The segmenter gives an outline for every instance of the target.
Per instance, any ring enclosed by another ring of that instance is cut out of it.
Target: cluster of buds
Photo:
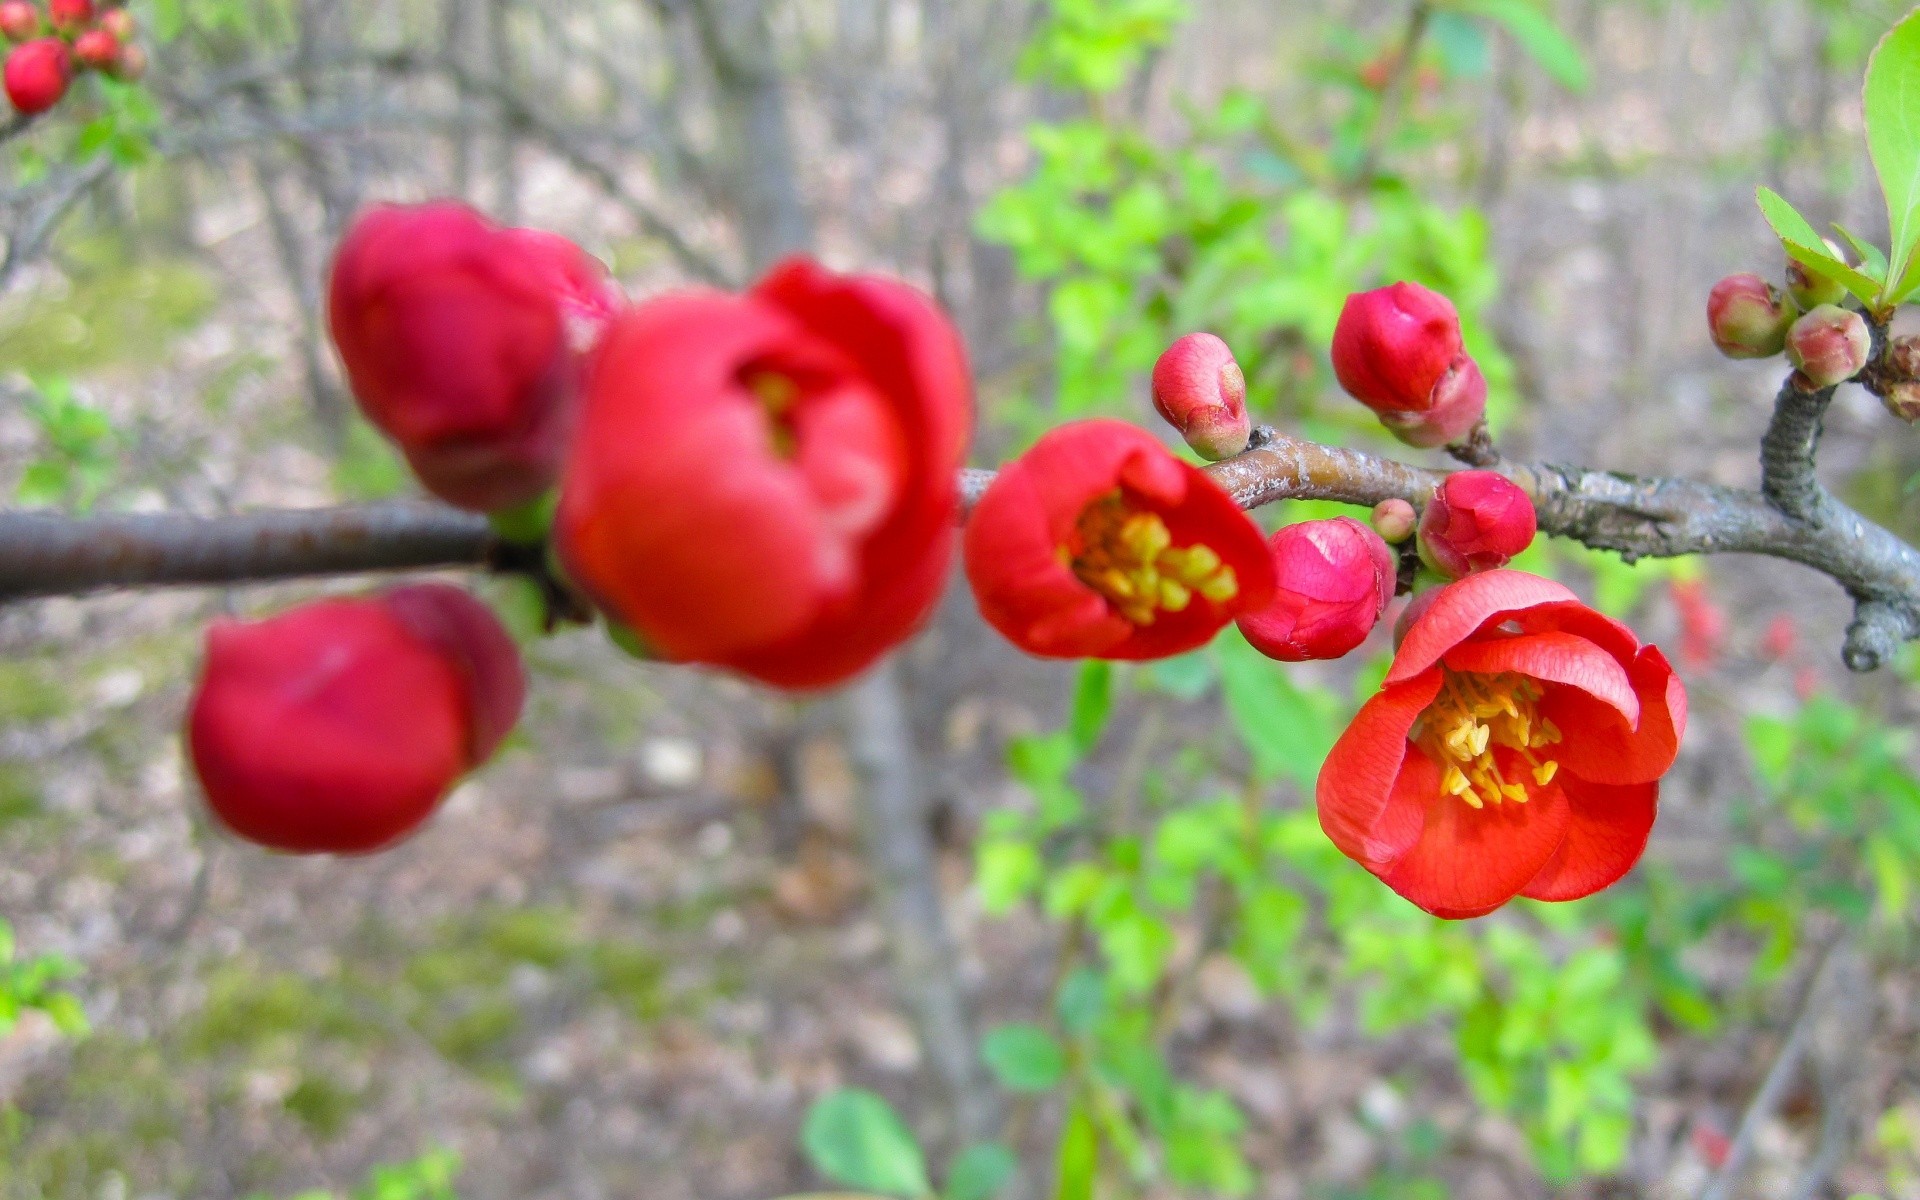
[[[1754,273],[1741,273],[1721,279],[1710,292],[1707,307],[1709,333],[1716,347],[1729,358],[1762,359],[1784,352],[1796,370],[1795,384],[1808,391],[1831,387],[1857,376],[1867,365],[1871,351],[1871,333],[1863,315],[1840,306],[1845,293],[1837,284],[1810,272],[1796,262],[1789,262],[1785,293]]]
[[[1388,430],[1407,444],[1427,449],[1464,440],[1484,418],[1487,384],[1475,360],[1465,351],[1457,309],[1446,297],[1415,283],[1399,282],[1389,286],[1348,296],[1333,336],[1331,355],[1335,374],[1343,389],[1373,411]]]
[[[147,64],[145,52],[134,42],[135,20],[124,6],[97,7],[93,0],[48,0],[45,14],[32,0],[5,0],[0,3],[0,32],[13,46],[4,60],[4,87],[11,104],[21,114],[32,115],[47,111],[62,99],[77,71],[91,69],[122,80],[135,80],[144,74]]]

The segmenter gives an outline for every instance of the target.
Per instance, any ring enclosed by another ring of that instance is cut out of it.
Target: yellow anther
[[[1163,520],[1153,513],[1139,512],[1127,517],[1120,529],[1119,540],[1143,561],[1149,564],[1171,544],[1171,535]]]
[[[1069,566],[1083,583],[1104,595],[1120,614],[1138,625],[1151,625],[1159,612],[1181,612],[1190,607],[1196,594],[1218,605],[1239,594],[1237,576],[1211,547],[1200,545],[1173,547],[1171,532],[1159,514],[1135,508],[1120,489],[1116,489],[1087,506],[1076,525],[1078,546],[1063,548]]]
[[[1237,575],[1231,567],[1219,566],[1208,577],[1196,585],[1196,589],[1205,598],[1217,604],[1222,604],[1238,595]]]
[[[1449,794],[1458,796],[1470,792],[1473,785],[1456,765],[1448,764],[1443,774],[1441,785],[1443,791]]]
[[[1471,744],[1472,753],[1476,757],[1486,754],[1492,735],[1492,726],[1483,724],[1477,724],[1472,731]]]
[[[1533,768],[1532,774],[1537,784],[1544,787],[1551,783],[1557,772],[1558,764],[1556,760],[1549,760]]]
[[[1171,612],[1183,611],[1191,604],[1192,592],[1186,586],[1170,578],[1162,578],[1159,583],[1159,594],[1161,607]]]
[[[1560,741],[1560,731],[1538,714],[1537,703],[1544,693],[1534,680],[1514,674],[1480,675],[1456,672],[1443,668],[1443,682],[1439,693],[1408,735],[1442,768],[1441,790],[1478,809],[1507,802],[1526,803],[1532,798],[1523,768],[1534,786],[1547,787],[1557,774],[1557,762],[1536,757],[1534,749]],[[1510,780],[1505,772],[1514,771],[1517,777]]]
[[[1509,799],[1522,804],[1526,803],[1530,797],[1525,787],[1518,783],[1506,783],[1501,786],[1501,792]]]

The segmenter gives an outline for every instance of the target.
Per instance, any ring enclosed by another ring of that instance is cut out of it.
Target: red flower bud
[[[1792,302],[1784,301],[1778,290],[1757,275],[1745,273],[1725,277],[1716,284],[1709,295],[1707,312],[1710,335],[1715,346],[1726,356],[1738,359],[1769,357],[1783,350],[1788,329],[1799,311]]]
[[[1839,304],[1847,294],[1843,284],[1809,271],[1801,262],[1789,258],[1786,264],[1786,279],[1788,293],[1800,310],[1806,311],[1823,304]],[[1839,250],[1829,241],[1828,248],[1838,254]]]
[[[1422,560],[1439,573],[1456,578],[1474,572],[1501,567],[1529,546],[1538,529],[1534,506],[1525,492],[1505,477],[1491,471],[1471,470],[1451,473],[1436,490],[1421,519],[1419,535]]]
[[[1380,503],[1373,508],[1371,518],[1373,527],[1385,541],[1392,545],[1399,545],[1414,535],[1418,524],[1418,513],[1410,503],[1403,499],[1391,498]]]
[[[115,7],[101,14],[98,20],[99,27],[112,35],[121,43],[131,42],[136,33],[136,23],[133,14],[125,7]]]
[[[68,32],[74,32],[90,24],[94,18],[95,6],[92,0],[49,0],[48,8],[52,22],[56,29]]]
[[[782,687],[817,689],[852,677],[911,634],[932,610],[950,566],[959,503],[956,474],[967,448],[972,387],[959,334],[933,301],[904,283],[875,276],[838,276],[806,259],[781,264],[744,295],[691,291],[658,297],[616,318],[597,351],[579,433],[567,460],[555,533],[563,560],[575,579],[652,650],[668,660],[716,664]]]
[[[1290,662],[1339,658],[1365,642],[1395,591],[1396,563],[1392,552],[1378,534],[1350,517],[1302,522],[1279,529],[1267,542],[1275,565],[1277,585],[1273,601],[1261,609],[1241,615],[1236,622],[1249,643],[1268,657]]]
[[[1710,668],[1720,656],[1726,636],[1727,622],[1724,612],[1712,599],[1704,579],[1672,580],[1669,589],[1680,618],[1681,628],[1680,661],[1690,669],[1703,670]]]
[[[1214,462],[1238,454],[1246,448],[1251,430],[1245,403],[1246,379],[1225,341],[1210,333],[1192,333],[1179,338],[1159,357],[1152,374],[1152,397],[1156,409],[1202,457]]]
[[[187,740],[212,810],[224,824],[246,840],[287,852],[361,853],[387,846],[419,827],[461,775],[488,758],[517,718],[524,695],[524,678],[515,647],[492,614],[469,595],[442,583],[401,588],[373,598],[320,601],[256,622],[219,621],[208,630],[204,667],[190,709]]]
[[[1435,446],[1459,439],[1472,429],[1484,413],[1486,384],[1476,364],[1464,351],[1457,311],[1447,298],[1415,283],[1404,282],[1347,297],[1331,344],[1335,375],[1348,393],[1373,410],[1396,436],[1416,446]]]
[[[603,274],[582,251],[554,235],[499,228],[462,204],[438,202],[415,206],[376,206],[362,215],[344,237],[334,261],[328,302],[331,330],[355,396],[369,419],[396,442],[428,489],[453,504],[483,512],[512,507],[536,498],[554,482],[573,415],[580,365],[567,322],[585,309],[605,309]]]
[[[75,58],[84,65],[98,70],[109,71],[117,64],[121,51],[121,45],[113,34],[102,28],[94,28],[83,33],[74,41],[73,50]]]
[[[967,520],[964,549],[966,571],[984,619],[1013,643],[1032,654],[1059,658],[1151,659],[1201,647],[1229,621],[1270,604],[1275,591],[1274,562],[1258,528],[1208,475],[1173,456],[1153,435],[1119,421],[1100,419],[1070,423],[1046,433],[1026,454],[1002,468]]]
[[[114,78],[129,82],[137,81],[144,76],[148,67],[148,58],[145,50],[140,45],[123,43],[116,61],[108,71]]]
[[[1585,606],[1558,583],[1509,569],[1476,574],[1435,590],[1408,627],[1380,691],[1366,702],[1325,758],[1315,795],[1322,828],[1337,847],[1411,902],[1442,918],[1468,918],[1491,912],[1517,895],[1563,902],[1596,892],[1622,877],[1641,856],[1657,813],[1659,780],[1672,765],[1687,722],[1686,692],[1658,648],[1641,645],[1630,630]]]
[[[1814,308],[1795,321],[1788,332],[1786,343],[1787,357],[1813,389],[1832,387],[1851,378],[1866,366],[1871,347],[1871,334],[1863,317],[1858,313],[1829,304]]]
[[[1796,653],[1799,637],[1797,624],[1791,615],[1783,613],[1775,616],[1766,626],[1761,642],[1761,652],[1764,657],[1776,661],[1789,659]]]
[[[27,0],[7,0],[0,4],[0,34],[13,42],[24,42],[36,36],[40,28],[40,20],[37,8]]]
[[[3,70],[5,91],[14,108],[24,115],[38,114],[52,108],[64,95],[72,74],[72,59],[66,44],[56,38],[41,38],[15,47],[7,54]]]

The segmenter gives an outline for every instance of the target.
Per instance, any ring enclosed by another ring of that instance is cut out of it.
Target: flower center
[[[1239,592],[1235,572],[1207,545],[1174,547],[1170,531],[1160,515],[1134,507],[1117,488],[1087,505],[1077,521],[1078,553],[1061,550],[1078,579],[1107,598],[1122,615],[1137,625],[1152,625],[1160,611],[1177,613],[1187,609],[1196,594],[1217,604],[1231,599]]]
[[[1525,776],[1542,788],[1552,781],[1559,767],[1556,760],[1541,757],[1535,752],[1562,741],[1561,731],[1537,712],[1542,690],[1535,680],[1512,672],[1493,675],[1454,672],[1443,667],[1443,686],[1433,703],[1423,712],[1408,736],[1434,761],[1443,767],[1441,788],[1477,809],[1506,800],[1524,804],[1531,798]]]
[[[795,427],[795,410],[801,397],[801,389],[797,381],[787,374],[768,369],[752,369],[743,374],[742,381],[759,402],[767,417],[774,450],[781,458],[792,459],[797,449],[797,435]]]

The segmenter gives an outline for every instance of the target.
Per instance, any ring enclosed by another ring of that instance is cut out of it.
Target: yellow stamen
[[[1214,604],[1224,604],[1238,594],[1237,576],[1213,548],[1204,545],[1174,546],[1172,533],[1159,514],[1135,507],[1118,488],[1090,504],[1081,514],[1076,529],[1078,548],[1062,548],[1062,554],[1080,581],[1102,594],[1123,616],[1137,625],[1152,625],[1160,613],[1179,613],[1190,607],[1196,595]]]
[[[1555,779],[1559,763],[1551,759],[1542,760],[1534,751],[1561,741],[1561,731],[1539,714],[1538,704],[1544,693],[1537,682],[1519,674],[1479,675],[1443,669],[1443,686],[1433,703],[1423,712],[1408,736],[1442,767],[1441,790],[1478,809],[1507,802],[1525,804],[1533,797],[1529,786],[1545,788]],[[1501,766],[1504,755],[1507,770],[1525,768],[1523,777],[1509,780]]]

